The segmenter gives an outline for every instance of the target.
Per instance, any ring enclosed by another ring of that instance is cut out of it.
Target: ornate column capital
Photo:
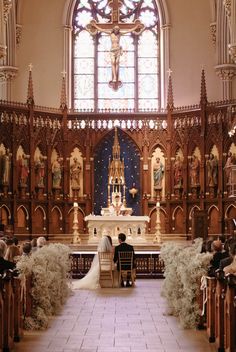
[[[3,0],[4,10],[4,21],[6,24],[8,17],[9,13],[12,7],[12,1],[10,0]]]
[[[215,47],[216,45],[216,22],[212,22],[210,25],[211,35],[212,42]]]
[[[18,72],[18,67],[8,66],[0,66],[0,82],[4,82],[9,81],[13,79],[14,79]]]
[[[22,32],[22,25],[18,24],[16,24],[16,44],[19,45],[21,40]]]
[[[229,53],[230,53],[232,59],[235,63],[236,65],[236,43],[232,44],[230,44],[228,45],[229,49]]]
[[[234,64],[221,64],[223,65],[219,65],[215,66],[215,70],[217,75],[219,76],[222,81],[232,81],[233,78],[236,74],[236,65]]]

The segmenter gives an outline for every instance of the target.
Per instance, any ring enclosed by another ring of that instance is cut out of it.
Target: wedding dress
[[[73,289],[89,289],[91,290],[96,289],[100,287],[99,282],[100,273],[99,262],[98,253],[94,255],[93,261],[91,267],[89,271],[84,278],[83,278],[79,280],[73,280],[72,285]],[[108,237],[104,236],[101,240],[98,246],[97,251],[98,252],[111,252],[113,251],[112,246]]]

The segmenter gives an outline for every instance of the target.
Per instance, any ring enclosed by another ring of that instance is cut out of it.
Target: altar
[[[84,218],[87,223],[89,234],[89,243],[97,243],[102,236],[109,235],[111,236],[113,240],[116,244],[118,235],[121,232],[127,235],[127,241],[132,244],[139,243],[145,243],[146,241],[145,235],[146,231],[146,227],[149,221],[149,216],[145,216],[117,215],[104,216],[100,215],[89,215]]]

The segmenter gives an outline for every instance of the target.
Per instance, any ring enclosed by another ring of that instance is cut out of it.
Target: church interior
[[[66,332],[62,334],[63,324],[51,321],[55,342],[40,340],[33,351],[154,351],[236,351],[236,341],[232,334],[236,326],[236,282],[231,278],[223,282],[214,276],[204,287],[208,298],[204,324],[207,330],[181,343],[182,329],[178,330],[176,322],[162,315],[165,305],[164,300],[159,293],[164,272],[166,281],[169,259],[166,249],[174,255],[180,250],[176,246],[191,247],[194,239],[218,241],[220,236],[235,240],[236,220],[236,0],[49,0],[33,1],[25,0],[0,0],[0,232],[2,236],[15,237],[21,244],[44,236],[48,244],[70,246],[72,279],[80,279],[89,271],[99,242],[103,236],[110,236],[114,245],[118,244],[117,234],[123,232],[136,251],[136,287],[129,291],[110,288],[99,291],[99,302],[96,307],[96,293],[78,291],[63,309]],[[131,307],[131,312],[123,322],[121,314],[111,307],[118,307],[125,296]],[[0,349],[12,348],[9,323],[6,339],[0,332]],[[92,330],[99,324],[100,330],[96,344],[91,343]],[[31,335],[26,335],[27,344],[14,347],[16,351],[28,351]],[[138,320],[137,329],[145,338],[145,346],[135,331],[135,314]],[[108,329],[108,325],[113,326],[113,333],[103,338],[103,328]],[[81,315],[70,315],[73,304],[78,305]],[[4,283],[0,290],[0,310],[5,308],[1,289],[8,283]],[[12,299],[19,286],[16,282],[10,290]],[[226,298],[217,311],[218,304],[223,290]],[[55,341],[60,334],[65,341],[59,346]],[[204,275],[203,258],[198,271]],[[101,317],[111,315],[104,326]],[[25,291],[33,289],[26,279]],[[197,244],[188,260],[198,252]],[[139,289],[144,291],[144,302],[142,306],[141,295]],[[71,329],[75,332],[68,339],[67,331]],[[165,335],[171,335],[171,343],[166,342]],[[172,297],[170,288],[166,286],[167,296]],[[132,306],[132,299],[137,299],[137,307]],[[78,325],[83,330],[76,338]],[[20,306],[16,304],[17,314],[20,318]],[[89,305],[87,310],[81,305],[81,301]],[[93,321],[92,315],[98,314],[97,320]],[[204,263],[209,263],[209,257],[205,256]],[[217,332],[210,330],[215,323]],[[157,335],[156,339],[150,337],[152,332]],[[84,318],[85,326],[78,323]],[[72,338],[71,346],[65,345]],[[152,305],[157,313],[151,312]],[[17,336],[21,336],[19,326]],[[180,267],[185,259],[181,258]]]

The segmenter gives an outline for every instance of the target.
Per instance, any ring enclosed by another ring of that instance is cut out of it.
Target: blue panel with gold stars
[[[124,157],[126,192],[126,206],[133,209],[133,215],[140,215],[140,155],[137,147],[127,134],[122,131],[123,130],[118,129],[118,138],[120,146],[120,151],[121,161]],[[114,141],[114,130],[111,130],[104,138],[96,148],[94,159],[94,183],[95,187],[94,194],[94,215],[101,215],[101,208],[107,207],[107,202],[108,196],[107,192],[108,184],[108,170],[109,158],[112,159],[112,148]],[[128,190],[133,187],[137,188],[138,192],[133,199]]]

